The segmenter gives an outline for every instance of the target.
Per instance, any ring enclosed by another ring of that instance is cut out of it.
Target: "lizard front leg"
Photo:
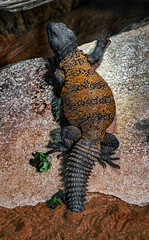
[[[53,82],[55,95],[59,97],[60,97],[60,96],[64,82],[65,77],[64,72],[62,69],[58,68],[56,68],[56,69],[53,73],[53,80],[54,80]]]
[[[57,156],[58,158],[70,152],[75,143],[80,139],[82,134],[81,135],[81,131],[78,127],[72,126],[68,126],[63,128],[62,127],[61,133],[61,137],[62,141],[57,143],[51,143],[51,141],[48,145],[49,149],[50,148],[52,149],[45,154],[50,154],[56,152],[60,152],[62,153]]]
[[[97,44],[95,48],[92,53],[88,55],[86,54],[87,59],[90,64],[93,65],[98,63],[98,67],[99,66],[102,60],[103,56],[104,53],[106,48],[108,47],[111,42],[109,38],[109,35],[108,37],[105,35],[101,35],[97,41]]]

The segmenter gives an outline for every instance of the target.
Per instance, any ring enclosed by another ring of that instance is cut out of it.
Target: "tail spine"
[[[74,147],[71,152],[68,159],[68,165],[67,170],[68,170],[66,178],[66,200],[70,211],[75,212],[79,212],[84,210],[85,198],[87,189],[87,185],[90,174],[96,161],[99,156],[98,150],[90,146],[91,144],[86,142],[85,140],[81,139]]]

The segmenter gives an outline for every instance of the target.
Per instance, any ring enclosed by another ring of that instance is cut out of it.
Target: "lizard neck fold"
[[[77,43],[73,43],[70,45],[65,47],[67,47],[67,48],[63,50],[63,51],[59,53],[55,53],[56,59],[57,59],[59,63],[71,52],[73,52],[76,48],[77,50],[77,45],[78,47]]]
[[[83,51],[78,49],[79,48],[73,48],[72,50],[67,53],[65,57],[60,61],[59,67],[65,70],[66,72],[70,70],[71,69],[73,69],[73,72],[75,67],[80,68],[82,67],[80,66],[85,64],[89,65],[86,58],[84,55]],[[85,67],[87,67],[86,65]]]

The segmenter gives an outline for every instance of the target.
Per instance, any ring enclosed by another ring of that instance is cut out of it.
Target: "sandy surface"
[[[7,240],[40,240],[38,239],[47,240],[88,240],[86,239],[95,240],[125,240],[123,239],[132,240],[145,240],[149,239],[149,209],[147,206],[141,207],[134,205],[130,205],[114,197],[95,193],[93,193],[88,195],[88,199],[85,211],[78,213],[72,213],[67,210],[65,206],[59,206],[54,210],[47,208],[44,203],[40,203],[35,206],[30,206],[18,207],[14,209],[10,209],[2,207],[0,209],[0,239]]]

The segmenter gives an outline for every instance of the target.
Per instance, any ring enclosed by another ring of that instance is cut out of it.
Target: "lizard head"
[[[69,29],[68,29],[66,25],[60,22],[61,23],[50,23],[47,25],[47,29],[48,39],[50,46],[54,52],[57,59],[59,60],[63,58],[63,56],[67,55],[68,52],[71,51],[72,48],[77,47],[77,40],[75,34]]]

